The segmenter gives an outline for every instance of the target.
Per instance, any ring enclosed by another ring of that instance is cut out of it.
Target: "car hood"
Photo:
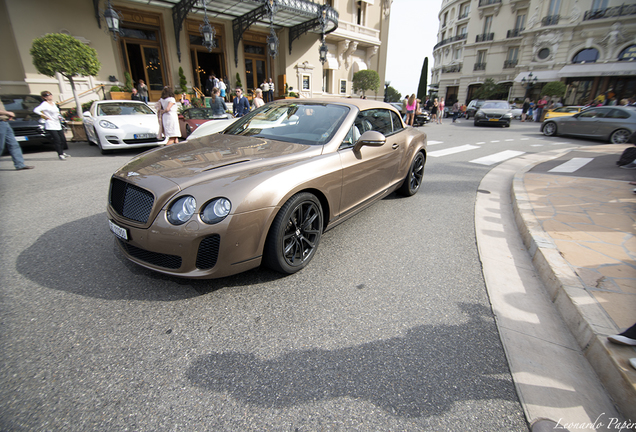
[[[269,140],[261,138],[219,134],[215,134],[148,151],[133,159],[118,171],[117,175],[133,178],[135,183],[144,183],[144,179],[158,176],[176,183],[182,189],[198,183],[240,172],[242,177],[249,176],[251,171],[262,172],[265,166],[273,172],[277,167],[289,165],[297,161],[321,154],[323,147]]]

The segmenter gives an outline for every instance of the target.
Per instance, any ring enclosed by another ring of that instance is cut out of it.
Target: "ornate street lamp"
[[[210,25],[207,15],[207,0],[203,0],[204,10],[204,24],[200,25],[200,32],[203,37],[203,44],[208,50],[210,52],[216,47],[215,38],[216,33],[215,28]]]
[[[103,18],[105,19],[108,29],[108,31],[112,33],[114,41],[116,40],[120,34],[120,27],[119,25],[121,20],[121,16],[119,12],[115,11],[112,6],[110,0],[108,1],[106,9],[103,14]]]
[[[533,79],[533,74],[534,73],[530,72],[526,80],[526,77],[522,78],[521,82],[525,87],[526,91],[525,96],[527,98],[529,92],[536,83],[537,83],[538,79],[535,75]]]
[[[273,20],[277,7],[276,0],[268,0],[267,4],[270,21],[270,34],[267,39],[268,52],[270,56],[274,58],[278,55],[279,41],[274,30],[273,25]]]
[[[328,48],[325,41],[326,14],[326,5],[323,5],[321,14],[320,18],[320,22],[322,35],[321,40],[322,40],[321,44],[319,48],[319,59],[323,66],[327,59]]]

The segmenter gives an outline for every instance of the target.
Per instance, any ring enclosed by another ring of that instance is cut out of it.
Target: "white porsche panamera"
[[[107,100],[93,102],[89,111],[83,113],[84,118],[83,123],[89,143],[97,145],[103,154],[116,150],[132,148],[155,146],[165,144],[167,139],[159,136],[159,125],[157,115],[146,103],[139,101]]]

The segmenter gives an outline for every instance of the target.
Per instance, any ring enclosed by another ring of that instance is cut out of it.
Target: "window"
[[[521,30],[525,29],[526,16],[526,12],[524,11],[523,13],[519,13],[516,18],[515,27],[516,30]]]
[[[519,47],[511,47],[510,49],[509,47],[507,58],[508,61],[515,61],[515,63],[518,59],[518,57]]]
[[[606,111],[604,110],[594,109],[590,109],[585,111],[579,116],[582,118],[601,118],[605,117]]]
[[[461,6],[459,19],[467,18],[470,12],[470,3],[466,3]]]
[[[445,12],[443,19],[442,27],[446,27],[448,18],[448,12]]]
[[[589,48],[580,51],[576,54],[572,60],[573,63],[594,62],[598,59],[599,53],[597,49],[593,48]]]
[[[363,26],[365,25],[366,15],[366,9],[367,5],[365,1],[357,1],[357,10],[356,23],[359,25]]]
[[[591,11],[597,11],[605,9],[608,7],[608,0],[593,0]]]
[[[550,0],[548,16],[555,16],[559,14],[561,0]]]
[[[393,131],[397,132],[403,129],[403,125],[402,120],[398,114],[394,112],[391,111],[392,120],[393,124]]]
[[[487,52],[486,50],[481,50],[479,51],[478,52],[477,59],[477,63],[482,64],[486,62],[486,58]]]
[[[454,54],[453,59],[456,60],[461,60],[462,56],[462,48],[457,48],[454,50]]]
[[[458,27],[457,31],[457,35],[460,36],[466,35],[467,33],[467,25],[463,25],[463,26]]]
[[[346,90],[347,82],[348,81],[340,79],[340,94],[346,94]]]
[[[392,111],[383,109],[371,109],[359,113],[354,123],[355,126],[357,127],[361,134],[368,131],[376,131],[381,133],[386,136],[393,134],[392,118],[391,115]]]
[[[303,91],[307,91],[310,90],[310,75],[302,75],[302,89]]]
[[[636,45],[632,45],[627,47],[619,54],[618,59],[620,61],[625,61],[636,60]]]
[[[493,20],[493,16],[486,16],[484,20],[483,34],[485,35],[491,33],[492,22]]]
[[[630,117],[629,114],[621,110],[617,109],[613,109],[604,117],[607,118],[611,118],[626,119]]]
[[[539,59],[544,60],[548,58],[550,54],[550,49],[546,48],[542,48],[538,53],[537,56]]]

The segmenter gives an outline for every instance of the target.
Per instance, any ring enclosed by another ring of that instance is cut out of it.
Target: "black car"
[[[0,95],[4,110],[15,113],[15,118],[9,122],[12,128],[17,141],[22,146],[28,143],[35,144],[50,143],[50,140],[46,133],[43,122],[40,122],[40,116],[33,112],[33,109],[40,105],[43,101],[42,97],[38,95],[16,94],[10,95]]]
[[[467,107],[465,114],[466,119],[471,119],[469,118],[474,117],[475,114],[483,104],[486,100],[475,99],[470,101],[469,105]]]
[[[489,100],[484,102],[474,116],[474,126],[487,125],[497,125],[505,127],[510,127],[511,121],[513,116],[512,109],[507,101],[499,100]]]

